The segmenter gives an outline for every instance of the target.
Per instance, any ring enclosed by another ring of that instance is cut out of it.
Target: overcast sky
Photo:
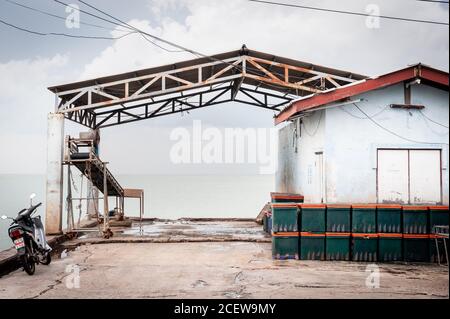
[[[242,0],[137,0],[129,1],[85,0],[90,3],[127,22],[161,37],[206,54],[212,54],[239,49],[244,42],[251,49],[362,74],[377,75],[420,62],[448,71],[449,65],[449,26],[386,20],[381,20],[380,28],[368,28],[364,17],[266,5]],[[0,24],[0,106],[2,113],[0,120],[0,150],[9,156],[0,156],[0,173],[44,174],[46,164],[46,115],[54,109],[54,97],[45,89],[49,86],[174,62],[194,58],[186,53],[168,53],[146,42],[136,34],[117,40],[94,40],[32,35]],[[169,163],[170,133],[173,127],[190,126],[193,120],[200,119],[207,125],[222,127],[272,127],[272,112],[249,106],[223,104],[182,116],[177,115],[106,129],[102,133],[102,156],[109,161],[117,173],[173,174],[190,173],[249,173],[244,167],[222,167],[174,166]],[[278,0],[282,2],[359,12],[364,12],[369,4],[378,5],[381,15],[448,22],[448,5],[408,0],[343,0],[339,1],[313,0],[306,1]],[[81,13],[81,22],[99,25],[103,28],[81,25],[80,29],[66,29],[65,21],[19,7],[4,0],[0,0],[0,19],[18,26],[40,32],[56,32],[88,36],[116,37],[123,34],[115,26]],[[13,0],[20,3],[63,17],[67,16],[65,7],[51,0]],[[77,132],[77,125],[67,124],[67,132]],[[76,0],[62,2],[78,4],[81,8],[92,11]]]

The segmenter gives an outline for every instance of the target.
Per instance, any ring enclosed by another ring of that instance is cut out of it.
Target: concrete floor
[[[91,245],[83,245],[59,259],[53,261],[50,266],[38,266],[34,278],[21,271],[16,271],[0,279],[0,298],[353,298],[448,298],[449,279],[447,268],[434,265],[380,264],[380,288],[376,289],[366,288],[367,275],[365,263],[305,261],[275,261],[271,259],[271,243],[229,242],[202,243],[131,243]],[[71,288],[76,283],[74,273],[65,271],[73,269],[74,264],[79,268],[79,288]]]

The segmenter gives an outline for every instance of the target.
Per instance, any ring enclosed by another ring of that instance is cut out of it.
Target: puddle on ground
[[[238,299],[242,298],[242,295],[238,294],[240,293],[234,292],[227,292],[223,294],[224,296],[224,297],[232,299]]]
[[[79,251],[81,248],[81,246],[64,246],[60,245],[55,248],[53,248],[52,253],[52,258],[59,259],[65,259],[69,257],[70,257],[70,253],[74,251]]]
[[[142,225],[138,223],[133,224],[132,228],[123,230],[121,233],[126,236],[135,236],[158,237],[171,236],[200,237],[217,236],[231,238],[242,238],[261,239],[265,238],[265,234],[263,231],[261,226],[252,222],[231,222],[223,221],[193,222],[177,220],[178,221],[158,221],[150,223],[143,223]]]
[[[197,280],[194,284],[191,285],[193,289],[194,288],[203,287],[208,286],[208,283],[205,281],[201,280]]]
[[[60,253],[59,258],[62,259],[66,258],[68,256],[68,252],[67,249],[65,249]]]

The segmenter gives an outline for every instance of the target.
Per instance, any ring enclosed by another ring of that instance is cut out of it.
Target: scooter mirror
[[[2,215],[1,218],[1,219],[6,220],[8,217],[6,215]]]
[[[30,196],[30,206],[34,205],[33,204],[33,200],[36,196],[35,192],[34,194],[33,192]]]

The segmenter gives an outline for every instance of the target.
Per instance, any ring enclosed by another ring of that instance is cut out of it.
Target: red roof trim
[[[315,108],[333,102],[346,99],[359,94],[393,85],[405,81],[419,77],[448,87],[449,85],[449,77],[448,73],[434,69],[426,67],[422,65],[416,65],[418,66],[411,67],[387,74],[374,79],[368,79],[356,84],[336,89],[332,91],[315,95],[293,103],[292,105],[280,113],[275,119],[275,125],[279,124],[287,120],[295,114],[306,110]]]
[[[449,74],[444,72],[433,69],[425,68],[427,67],[422,67],[420,71],[420,77],[427,80],[437,83],[444,86],[449,86]]]

